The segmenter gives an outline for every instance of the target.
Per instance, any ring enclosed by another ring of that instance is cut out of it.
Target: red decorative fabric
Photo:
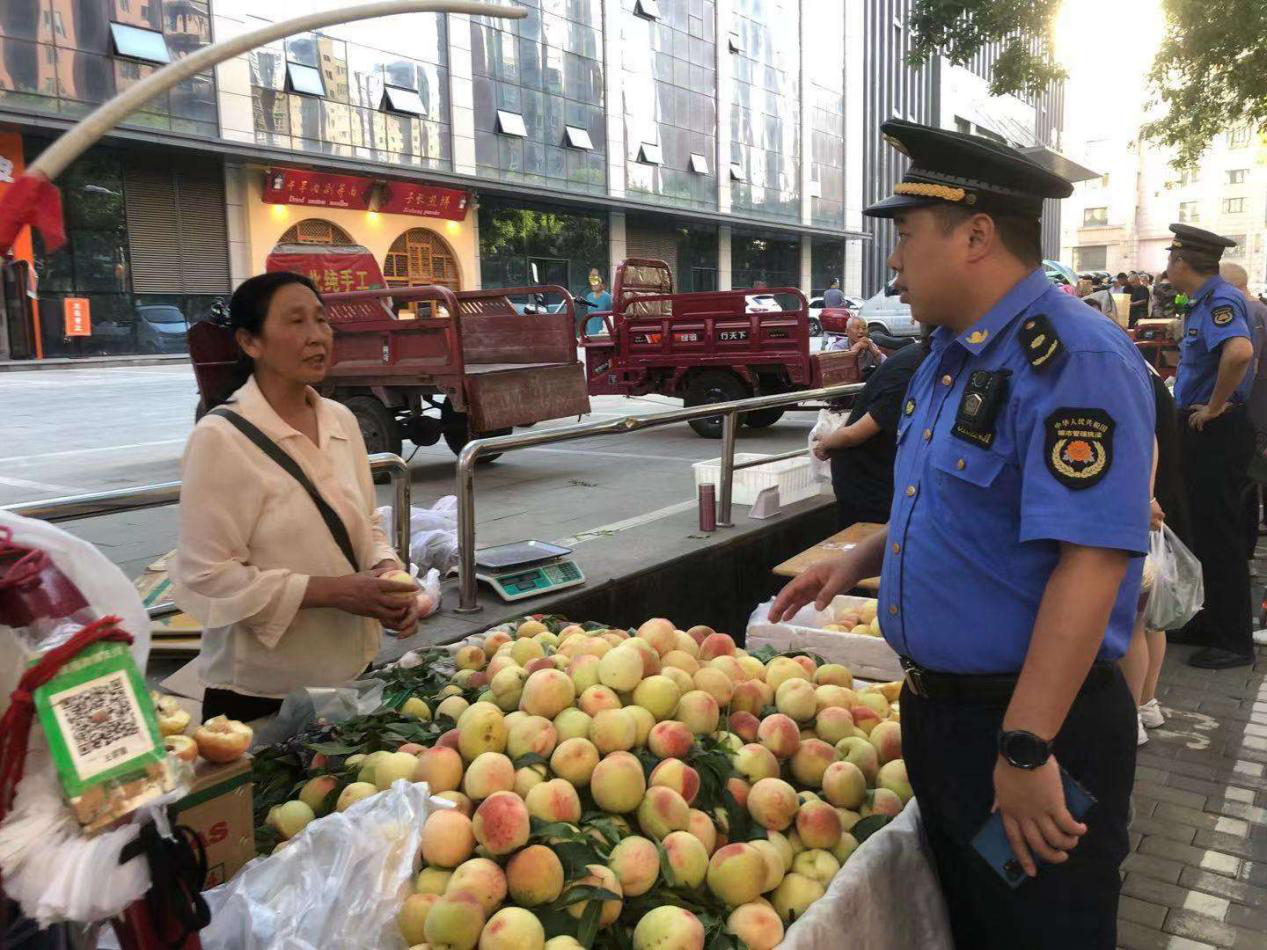
[[[51,253],[66,244],[60,192],[53,183],[42,175],[27,173],[17,178],[0,199],[0,254],[8,253],[24,225],[32,225],[40,232],[46,251]]]

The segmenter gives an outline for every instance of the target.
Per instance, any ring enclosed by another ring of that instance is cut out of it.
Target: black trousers
[[[1038,874],[1012,891],[971,846],[971,839],[990,816],[994,798],[993,773],[997,759],[997,738],[1006,706],[923,700],[904,688],[901,696],[903,755],[924,822],[950,915],[955,945],[960,950],[1074,950],[1112,950],[1116,945],[1116,920],[1120,887],[1119,866],[1129,852],[1128,809],[1134,777],[1137,729],[1135,704],[1119,671],[1108,685],[1080,693],[1053,745],[1058,762],[1098,800],[1084,819],[1089,828],[1064,864],[1041,866]]]
[[[252,696],[225,689],[207,688],[204,692],[202,712],[204,721],[218,715],[223,715],[230,719],[246,722],[277,713],[283,703],[282,699]]]
[[[1202,563],[1205,600],[1203,609],[1187,627],[1208,644],[1246,655],[1252,652],[1251,594],[1246,551],[1245,494],[1248,487],[1248,469],[1254,449],[1254,436],[1245,406],[1236,406],[1208,423],[1200,433],[1187,424],[1190,410],[1180,410],[1180,453],[1191,524],[1192,551]]]

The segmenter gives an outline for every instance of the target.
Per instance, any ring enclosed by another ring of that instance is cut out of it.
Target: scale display
[[[583,584],[586,578],[577,564],[570,560],[559,560],[546,564],[497,572],[478,573],[477,577],[491,586],[504,601],[513,601]]]

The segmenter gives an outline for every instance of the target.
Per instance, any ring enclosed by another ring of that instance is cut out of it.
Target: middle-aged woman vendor
[[[295,273],[275,272],[252,277],[241,285],[230,300],[230,323],[243,356],[239,366],[240,384],[219,410],[207,412],[189,438],[183,461],[178,548],[170,570],[175,603],[203,624],[199,672],[206,688],[202,715],[249,720],[276,713],[285,694],[296,688],[338,686],[358,677],[377,653],[383,626],[406,637],[417,624],[417,607],[410,586],[379,577],[401,567],[375,512],[375,498],[367,452],[357,423],[349,409],[316,393],[330,365],[333,336],[319,291],[309,279]],[[282,463],[291,459],[335,518],[323,517],[318,502]],[[285,456],[278,459],[240,428],[245,423]]]

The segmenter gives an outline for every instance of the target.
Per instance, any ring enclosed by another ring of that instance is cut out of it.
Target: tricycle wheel
[[[744,416],[744,423],[751,428],[764,428],[774,425],[785,414],[786,409],[782,407],[773,407],[765,409],[751,411]]]
[[[484,433],[475,433],[471,431],[468,415],[453,408],[447,400],[441,405],[441,418],[444,440],[454,454],[459,455],[468,442],[477,437],[489,437],[510,434],[514,429],[507,428]],[[476,464],[486,464],[499,458],[501,453],[482,455]]]
[[[700,373],[692,380],[687,389],[684,402],[687,407],[732,401],[747,398],[750,394],[745,385],[735,376],[729,372],[712,370]],[[715,416],[692,420],[688,424],[701,437],[713,439],[722,438],[723,416]]]
[[[402,438],[400,430],[392,413],[377,399],[371,396],[356,396],[347,399],[344,403],[355,417],[365,443],[367,452],[371,455],[385,452],[400,455],[402,450]]]

